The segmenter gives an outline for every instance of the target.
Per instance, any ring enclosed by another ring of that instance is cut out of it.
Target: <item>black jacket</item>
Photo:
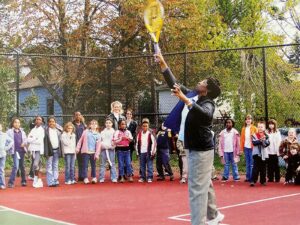
[[[213,139],[212,126],[213,116],[215,108],[214,101],[206,97],[201,96],[198,100],[193,106],[188,113],[185,124],[185,141],[184,139],[185,148],[199,151],[203,151],[210,150],[214,148],[214,143]]]
[[[193,106],[188,113],[185,123],[185,137],[184,144],[186,149],[194,150],[199,151],[204,151],[213,149],[214,147],[212,128],[213,115],[215,110],[215,104],[213,100],[205,96],[201,96],[198,100]],[[163,72],[164,77],[169,87],[172,88],[175,83],[177,83],[175,78],[169,68]],[[192,90],[187,88],[182,85],[180,85],[182,92],[185,94],[192,92]]]

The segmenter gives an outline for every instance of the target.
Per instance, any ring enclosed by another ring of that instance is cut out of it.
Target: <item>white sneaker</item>
[[[70,180],[64,183],[67,185],[71,185],[72,183]]]
[[[138,181],[138,182],[143,183],[145,180],[142,178],[141,177]]]
[[[147,181],[148,183],[152,183],[152,179],[149,178]]]
[[[84,178],[84,184],[89,184],[90,183],[88,179],[89,178]]]
[[[33,187],[36,188],[42,188],[43,187],[43,183],[41,179],[37,179],[39,180],[33,182]]]
[[[77,184],[77,183],[74,179],[73,181],[72,179],[71,184]]]
[[[100,183],[104,183],[104,179],[100,179],[99,182]]]
[[[217,217],[211,220],[207,221],[207,225],[218,225],[220,221],[221,222],[224,218],[225,216],[221,213],[218,211]]]
[[[93,177],[95,178],[92,178],[92,184],[96,184],[97,182],[97,178]]]
[[[180,181],[181,184],[185,184],[186,182],[186,178],[182,178]]]
[[[117,183],[117,179],[113,179],[112,182],[113,183]],[[100,182],[101,182],[101,181],[100,180]]]

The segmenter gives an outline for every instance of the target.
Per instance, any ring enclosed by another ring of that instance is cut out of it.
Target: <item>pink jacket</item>
[[[87,134],[89,131],[87,128],[83,133],[77,144],[76,148],[76,152],[87,153],[88,151],[88,138]],[[100,139],[99,139],[96,144],[96,153],[94,154],[99,155],[100,153],[101,147],[101,143]]]
[[[234,157],[238,156],[240,153],[240,136],[238,131],[234,128],[232,128],[233,133],[234,131],[233,140],[233,151]],[[223,130],[219,135],[219,156],[224,156],[224,145],[225,147],[224,134],[225,130]]]

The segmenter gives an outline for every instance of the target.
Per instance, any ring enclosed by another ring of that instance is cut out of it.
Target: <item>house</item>
[[[19,93],[20,113],[20,117],[31,119],[33,115],[40,115],[44,116],[49,115],[56,115],[58,123],[62,124],[62,117],[59,117],[59,115],[62,115],[62,109],[45,87],[41,83],[38,78],[34,77],[29,72],[21,81],[19,87]],[[30,101],[30,99],[34,99],[34,101]]]

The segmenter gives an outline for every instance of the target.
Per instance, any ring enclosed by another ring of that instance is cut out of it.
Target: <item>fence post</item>
[[[108,99],[107,103],[108,109],[107,113],[110,114],[111,108],[110,110],[110,105],[112,101],[112,88],[111,71],[111,63],[109,57],[107,60],[107,67],[106,65],[107,73],[107,90],[108,96],[107,101]]]
[[[183,82],[184,86],[187,86],[187,54],[185,51],[184,58],[184,78]]]
[[[266,57],[265,48],[262,48],[262,52],[263,68],[263,75],[264,89],[264,93],[265,109],[265,118],[266,124],[267,124],[269,116],[268,113],[268,100],[267,83],[267,79],[266,62]]]
[[[19,107],[19,95],[20,87],[19,89],[20,73],[20,61],[19,57],[20,59],[19,53],[18,51],[14,51],[16,52],[16,115],[18,118],[20,114]]]

